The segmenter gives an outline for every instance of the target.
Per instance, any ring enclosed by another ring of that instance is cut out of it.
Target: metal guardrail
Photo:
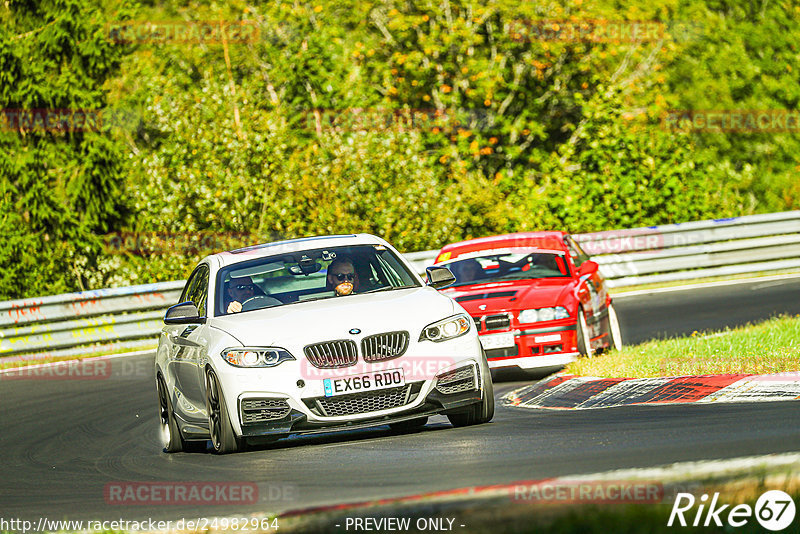
[[[177,301],[184,286],[184,281],[177,281],[125,287],[116,289],[105,289],[4,302],[0,303],[0,361],[11,359],[38,359],[67,356],[91,352],[107,352],[118,349],[130,349],[140,347],[152,347],[155,343],[153,339],[163,325],[162,320],[164,309]],[[94,346],[78,348],[90,344]]]
[[[600,266],[601,273],[609,280],[612,287],[690,280],[700,278],[791,269],[800,269],[800,211],[787,212],[667,225],[655,227],[577,235],[576,239]]]
[[[576,239],[600,266],[601,272],[613,287],[687,280],[708,277],[783,270],[800,270],[800,211],[788,212],[575,235]],[[161,327],[164,309],[178,300],[185,281],[175,281],[3,302],[0,306],[0,362],[37,359],[153,347]],[[434,261],[438,251],[422,251],[404,255],[421,274]]]

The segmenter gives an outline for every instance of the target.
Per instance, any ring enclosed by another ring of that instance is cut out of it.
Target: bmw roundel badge
[[[349,333],[353,335],[356,335],[361,333],[361,330],[357,328],[353,328],[349,330]]]

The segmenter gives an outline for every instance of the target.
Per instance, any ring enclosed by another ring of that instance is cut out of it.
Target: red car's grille
[[[485,319],[486,330],[492,330],[506,328],[510,327],[511,323],[510,314],[500,314],[488,316]]]
[[[472,317],[478,331],[480,331],[482,327],[481,322],[481,318],[479,317]]]

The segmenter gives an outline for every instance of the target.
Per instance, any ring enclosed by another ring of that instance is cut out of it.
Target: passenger
[[[474,259],[468,259],[453,263],[450,267],[451,270],[456,277],[457,283],[468,283],[483,279],[485,274],[479,262]]]
[[[556,262],[555,257],[551,254],[533,254],[531,257],[531,265],[537,267],[548,270],[557,272],[561,272],[561,270]]]
[[[359,288],[359,278],[352,260],[346,257],[338,257],[328,266],[327,273],[327,287],[335,291],[337,296],[342,296],[357,292]]]

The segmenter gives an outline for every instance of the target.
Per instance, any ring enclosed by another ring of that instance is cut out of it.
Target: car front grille
[[[478,332],[479,331],[481,330],[481,317],[475,317],[473,316],[472,318],[476,326]]]
[[[498,314],[485,317],[485,324],[487,330],[492,330],[496,329],[507,328],[510,326],[511,322],[510,318],[508,314]]]
[[[309,362],[315,367],[324,369],[348,367],[357,364],[357,347],[354,341],[350,340],[336,340],[307,345],[304,349],[304,353]]]
[[[282,419],[288,415],[290,411],[290,407],[286,400],[282,399],[246,399],[241,401],[241,420],[243,424],[250,424],[270,421]]]
[[[477,378],[476,367],[472,364],[443,374],[438,377],[436,389],[443,394],[452,394],[477,389]]]
[[[399,357],[404,354],[408,347],[409,341],[409,333],[406,331],[398,331],[369,336],[364,338],[361,343],[362,356],[365,362],[375,362],[388,360]]]
[[[344,395],[333,397],[321,397],[316,400],[318,407],[324,416],[333,417],[361,414],[400,407],[408,403],[412,385],[408,384],[403,386],[368,392]]]

